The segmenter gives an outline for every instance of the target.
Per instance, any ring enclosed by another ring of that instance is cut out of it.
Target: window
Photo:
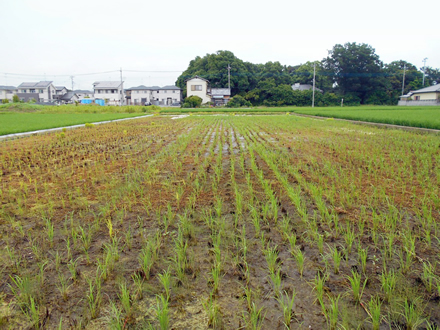
[[[174,93],[175,93],[175,90],[171,91]]]
[[[202,85],[191,85],[191,91],[202,91]]]
[[[415,100],[420,100],[420,96],[415,96]]]
[[[111,92],[111,93],[115,93],[117,91],[112,89]]]
[[[159,91],[156,92],[159,93]]]
[[[26,93],[26,89],[24,89],[23,88],[22,93]]]
[[[35,93],[35,89],[30,89],[30,93]]]
[[[43,89],[41,89],[40,88],[39,93],[43,93]]]
[[[162,91],[165,93],[167,93],[167,90]]]

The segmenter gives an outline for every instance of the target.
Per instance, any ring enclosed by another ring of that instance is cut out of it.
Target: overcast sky
[[[131,0],[118,1],[88,0],[65,1],[55,0],[0,0],[0,26],[2,48],[0,52],[0,84],[17,86],[24,81],[52,80],[56,84],[71,88],[70,76],[74,76],[74,89],[92,89],[92,82],[100,80],[120,80],[119,68],[123,69],[124,88],[141,85],[157,85],[161,86],[173,84],[192,59],[221,50],[229,50],[242,60],[254,63],[278,61],[286,65],[295,65],[314,60],[322,60],[334,45],[348,42],[367,43],[373,47],[384,63],[402,59],[412,63],[419,68],[423,66],[423,59],[428,58],[425,65],[440,69],[440,45],[436,17],[440,9],[440,1],[426,0],[422,2],[377,0],[363,1],[344,0],[286,1],[279,0],[265,1],[212,1],[192,0],[145,1]]]

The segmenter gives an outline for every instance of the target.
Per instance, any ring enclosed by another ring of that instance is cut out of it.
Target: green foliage
[[[251,102],[250,102],[240,95],[234,95],[236,96],[232,97],[226,106],[230,108],[249,107],[252,105]]]
[[[333,75],[333,80],[337,85],[339,90],[342,95],[350,94],[352,97],[356,97],[360,99],[360,103],[365,104],[366,100],[370,97],[373,92],[384,87],[385,83],[383,72],[383,64],[376,53],[374,48],[367,44],[347,43],[343,45],[336,44],[330,52],[328,57],[323,60],[323,64],[325,69],[330,71]]]
[[[18,95],[14,94],[13,97],[13,103],[19,103],[20,101],[20,99]]]
[[[202,103],[202,99],[199,97],[194,95],[186,98],[185,98],[182,108],[198,108],[200,107]]]
[[[2,99],[2,104],[6,104],[10,102],[9,101],[8,99]]]

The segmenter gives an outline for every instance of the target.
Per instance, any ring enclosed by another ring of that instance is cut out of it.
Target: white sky
[[[327,56],[327,51],[338,43],[355,42],[371,44],[384,63],[402,59],[412,63],[419,68],[423,66],[423,58],[428,58],[426,65],[440,69],[440,39],[435,18],[440,9],[440,1],[426,0],[422,2],[375,0],[366,1],[338,0],[293,1],[281,0],[264,1],[258,0],[249,2],[226,0],[221,1],[183,0],[153,1],[126,0],[122,1],[84,0],[69,1],[57,0],[0,0],[0,29],[1,33],[0,70],[0,84],[17,86],[24,81],[52,80],[56,84],[71,88],[70,75],[74,75],[75,89],[92,89],[92,82],[99,80],[120,80],[120,72],[80,76],[80,74],[123,70],[124,88],[141,85],[172,85],[193,58],[222,50],[229,50],[242,60],[254,63],[277,61],[287,65],[297,65],[307,61],[320,60]],[[142,73],[131,72],[127,70],[146,71]]]

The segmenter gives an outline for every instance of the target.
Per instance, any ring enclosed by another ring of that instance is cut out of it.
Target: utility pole
[[[423,63],[424,61],[423,75],[423,79],[422,86],[424,87],[425,76],[426,68],[426,62],[427,58],[424,58]]]
[[[122,68],[120,68],[120,73],[121,89],[120,101],[120,105],[121,107],[123,103],[124,93],[123,85],[122,76]]]
[[[70,76],[71,80],[71,89],[73,92],[74,88],[74,76]]]
[[[314,63],[314,67],[313,82],[313,87],[312,102],[312,107],[314,107],[315,95],[315,84],[316,68],[316,63]]]
[[[403,80],[402,85],[402,91],[401,95],[404,95],[404,91],[405,79],[406,68],[406,64],[404,64]]]
[[[229,63],[228,66],[228,87],[230,91],[230,68],[231,70]]]

